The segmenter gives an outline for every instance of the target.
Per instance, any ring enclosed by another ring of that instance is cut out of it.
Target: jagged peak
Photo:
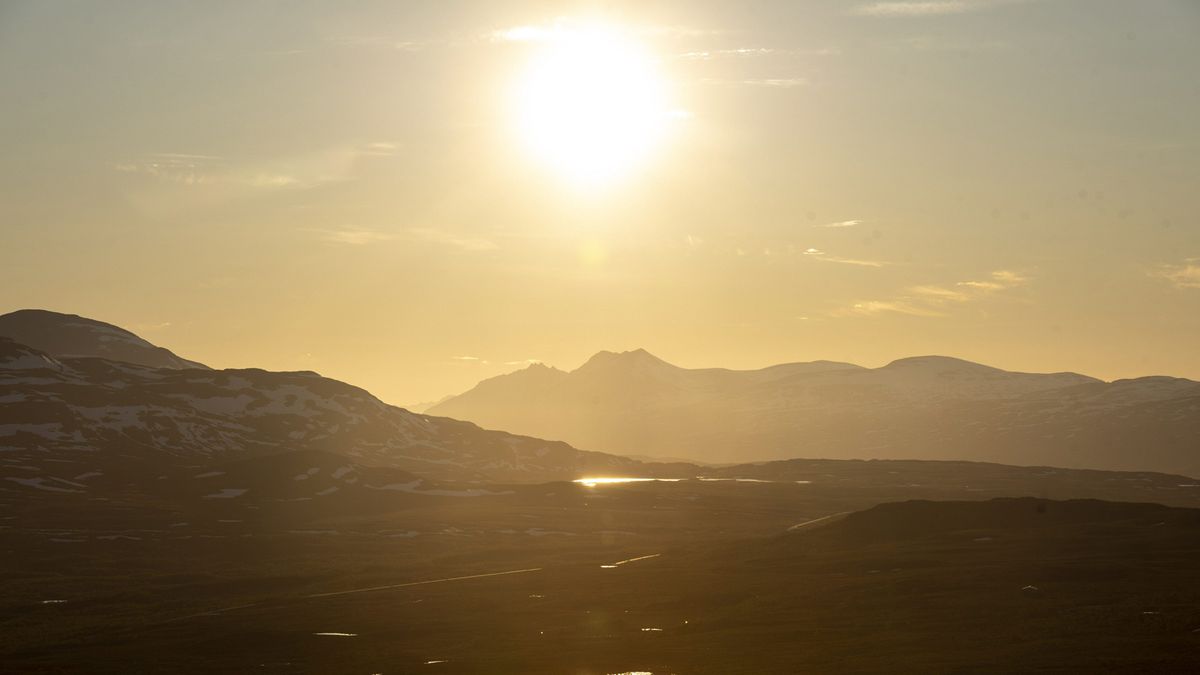
[[[603,350],[593,355],[579,370],[598,366],[607,367],[618,366],[622,364],[631,365],[639,364],[658,367],[677,368],[677,367],[655,356],[643,348],[639,348],[632,350],[617,352]]]

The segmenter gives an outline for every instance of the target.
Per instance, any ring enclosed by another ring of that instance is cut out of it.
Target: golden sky
[[[678,365],[750,368],[788,361],[835,359],[873,366],[907,355],[942,353],[1018,370],[1074,370],[1108,379],[1156,373],[1200,378],[1200,5],[1190,0],[948,0],[913,2],[375,2],[83,3],[50,1],[0,3],[0,311],[36,306],[120,324],[184,356],[218,367],[309,369],[355,383],[398,405],[438,398],[535,359],[571,369],[597,350],[646,349]]]

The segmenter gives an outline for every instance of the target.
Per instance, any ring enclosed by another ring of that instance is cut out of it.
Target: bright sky
[[[574,368],[596,350],[643,347],[678,365],[748,367],[825,358],[876,366],[902,356],[938,353],[1020,370],[1074,370],[1109,378],[1157,373],[1200,378],[1200,8],[1193,0],[952,0],[909,2],[297,2],[89,3],[48,1],[0,3],[0,311],[37,306],[107,320],[210,366],[313,370],[366,387],[392,403],[436,399],[533,360]]]

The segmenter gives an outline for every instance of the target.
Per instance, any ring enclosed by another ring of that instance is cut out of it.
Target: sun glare
[[[537,34],[530,41],[536,43],[536,51],[513,91],[513,114],[520,139],[531,153],[561,177],[574,184],[586,186],[605,184],[626,175],[643,161],[662,143],[672,119],[678,116],[668,108],[666,83],[652,54],[623,32],[607,26],[560,26]]]

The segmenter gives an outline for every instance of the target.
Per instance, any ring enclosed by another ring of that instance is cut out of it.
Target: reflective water
[[[632,477],[586,477],[571,481],[589,487],[623,484],[641,482],[678,482],[692,479],[676,478]],[[699,477],[694,479],[705,482],[769,483],[774,484],[781,483],[804,484],[812,484],[809,480],[777,481],[749,478]]]
[[[582,484],[587,487],[594,487],[598,485],[618,484],[638,482],[677,482],[683,480],[678,478],[662,478],[640,477],[588,477],[577,479],[571,482]]]
[[[603,569],[612,569],[625,564],[658,557],[662,554],[649,554],[651,555],[646,555],[623,560],[610,564],[603,564],[599,566]]]

